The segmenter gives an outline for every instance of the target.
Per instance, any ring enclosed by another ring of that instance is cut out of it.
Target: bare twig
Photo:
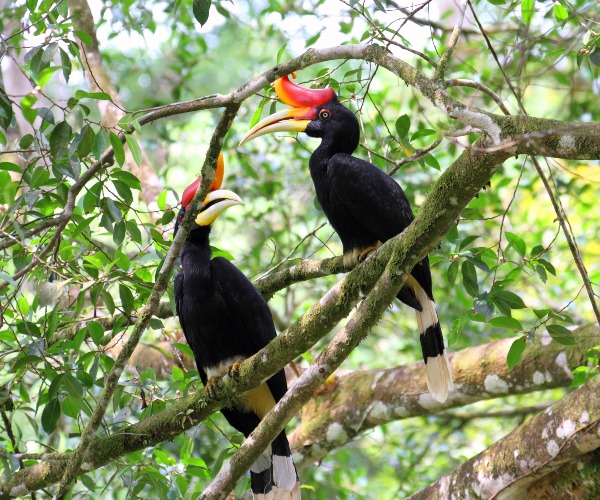
[[[448,40],[447,46],[436,68],[435,75],[435,79],[442,81],[444,80],[448,64],[458,41],[461,32],[464,19],[467,0],[460,0],[458,7],[458,17],[453,30]]]
[[[484,93],[491,97],[505,115],[511,115],[510,111],[506,107],[499,95],[491,89],[485,85],[481,83],[472,80],[466,79],[452,79],[444,81],[447,87],[456,87],[460,86],[473,88],[479,90]]]

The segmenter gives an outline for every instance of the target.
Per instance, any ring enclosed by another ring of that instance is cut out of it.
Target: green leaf
[[[509,305],[511,309],[520,309],[527,308],[523,301],[519,296],[512,292],[506,290],[502,290],[494,289],[492,292],[492,296],[495,298],[499,298],[504,301]]]
[[[202,27],[207,21],[209,16],[209,12],[211,4],[211,0],[193,0],[193,14],[195,18],[200,24]]]
[[[61,48],[60,48],[61,68],[62,68],[63,76],[66,82],[68,83],[72,69],[72,65],[69,57],[67,53]]]
[[[81,399],[83,395],[83,389],[80,382],[72,374],[66,373],[63,379],[63,385],[71,397],[77,399]]]
[[[110,141],[113,148],[114,152],[115,159],[120,166],[124,166],[125,157],[124,148],[122,143],[120,139],[114,132],[110,132]]]
[[[475,298],[479,293],[479,286],[477,280],[477,275],[475,267],[472,263],[468,261],[464,261],[462,264],[463,285],[468,294]]]
[[[118,193],[121,197],[124,203],[128,205],[131,205],[133,201],[133,195],[129,186],[123,182],[119,180],[114,181],[114,186]]]
[[[465,258],[476,267],[481,270],[488,274],[492,273],[487,264],[480,259],[471,255],[465,255]]]
[[[419,138],[437,135],[436,131],[432,129],[420,129],[413,134],[410,139],[412,141]]]
[[[41,63],[50,63],[54,58],[58,49],[58,42],[51,42],[44,50],[41,61],[43,62]]]
[[[424,162],[431,167],[439,171],[441,170],[441,166],[437,160],[432,154],[429,154],[423,158]]]
[[[287,42],[286,44],[282,45],[278,51],[276,59],[276,64],[278,65],[280,62],[284,52],[287,46]]]
[[[89,154],[92,149],[96,136],[92,128],[87,124],[81,132],[82,137],[77,147],[77,155],[79,158],[83,158]]]
[[[476,313],[483,315],[486,319],[490,318],[494,311],[494,307],[490,302],[488,296],[488,292],[483,292],[475,297],[473,307]]]
[[[108,93],[102,92],[89,92],[82,90],[77,90],[75,93],[75,98],[79,100],[86,98],[89,98],[97,100],[105,100],[112,101],[111,97]]]
[[[159,195],[157,199],[157,204],[159,209],[162,211],[166,210],[167,206],[166,201],[168,193],[168,189],[164,189]]]
[[[516,331],[523,331],[523,328],[520,322],[514,318],[506,316],[498,316],[490,319],[488,323],[492,326],[502,328],[504,328]]]
[[[575,340],[571,331],[562,325],[556,324],[550,324],[552,325],[547,325],[547,329],[552,338],[557,342],[563,345],[575,345]]]
[[[137,141],[135,137],[129,134],[124,136],[129,147],[133,157],[137,165],[140,166],[142,165],[142,155],[141,150]]]
[[[113,221],[116,222],[120,221],[122,217],[122,215],[121,211],[114,201],[110,198],[105,198],[106,205],[111,216]]]
[[[528,24],[532,19],[535,12],[535,0],[523,0],[521,6],[521,12],[524,22]]]
[[[458,261],[456,260],[452,262],[451,263],[447,269],[447,280],[450,286],[451,287],[455,287],[454,286],[458,272]]]
[[[463,250],[465,248],[469,245],[474,241],[480,237],[479,235],[471,235],[466,237],[461,241],[461,242],[459,246],[459,251]]]
[[[263,107],[262,102],[261,104],[253,114],[250,124],[250,128],[254,126],[260,119],[261,113],[262,115],[262,109]]]
[[[125,223],[122,218],[122,220],[121,220],[114,225],[113,238],[113,240],[117,246],[120,246],[123,242],[125,237],[126,229]]]
[[[83,42],[90,47],[93,45],[91,36],[87,33],[83,31],[75,30],[74,29],[73,34]]]
[[[141,190],[141,183],[139,179],[133,174],[127,171],[123,170],[116,170],[111,173],[111,177],[115,178],[121,181],[131,188],[137,190]]]
[[[448,337],[448,346],[453,345],[458,339],[467,321],[468,317],[468,313],[464,313],[460,318],[456,320],[452,323]]]
[[[506,248],[507,252],[511,247],[514,248],[521,257],[524,257],[526,253],[526,245],[522,238],[515,234],[507,231],[506,230],[505,235],[509,244]]]
[[[507,357],[507,364],[510,372],[519,361],[521,356],[526,348],[526,337],[524,336],[515,340],[512,344],[508,352]]]
[[[554,3],[553,10],[555,18],[560,22],[567,20],[569,16],[567,9],[558,3]]]
[[[93,341],[98,345],[98,343],[104,334],[104,328],[100,324],[95,321],[91,321],[87,326],[88,332]]]
[[[182,352],[183,353],[192,358],[194,358],[194,355],[192,350],[189,345],[180,343],[172,343],[171,345]]]
[[[135,301],[132,293],[129,287],[123,284],[119,284],[119,293],[122,307],[127,314],[133,311],[135,307]]]
[[[59,160],[65,156],[68,151],[72,130],[70,125],[65,120],[56,125],[52,132],[49,140],[50,144],[51,155],[55,160]]]
[[[42,413],[41,420],[44,431],[48,434],[52,433],[55,429],[57,425],[61,412],[61,406],[60,402],[58,398],[54,398],[48,401]]]
[[[410,128],[410,119],[408,115],[404,114],[397,119],[395,123],[395,127],[398,135],[400,139],[407,138],[408,132]]]

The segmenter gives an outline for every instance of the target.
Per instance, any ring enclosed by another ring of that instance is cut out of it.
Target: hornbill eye
[[[327,109],[323,109],[319,111],[319,118],[323,119],[327,119],[331,117],[331,112]]]

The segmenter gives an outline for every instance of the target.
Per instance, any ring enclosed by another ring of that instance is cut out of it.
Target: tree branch
[[[525,498],[530,484],[551,473],[559,467],[579,459],[594,450],[600,448],[600,377],[595,377],[584,385],[561,399],[551,407],[535,416],[493,445],[436,482],[410,497],[415,500],[436,499],[443,493],[443,497],[472,498]]]
[[[443,54],[436,68],[435,75],[435,79],[440,81],[444,80],[448,64],[455,48],[462,30],[466,7],[467,5],[467,0],[460,0],[458,7],[458,18],[451,34],[448,40],[447,47]]]

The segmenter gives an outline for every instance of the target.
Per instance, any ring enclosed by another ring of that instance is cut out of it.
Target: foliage
[[[218,115],[207,111],[140,125],[145,110],[177,101],[230,92],[261,72],[309,48],[352,43],[381,43],[431,78],[458,16],[454,2],[445,12],[429,1],[411,15],[393,2],[366,1],[262,2],[104,2],[97,13],[97,37],[107,70],[127,111],[116,125],[103,122],[104,107],[117,101],[109,92],[92,90],[84,75],[97,38],[72,18],[72,2],[30,1],[1,4],[0,59],[4,62],[0,92],[0,406],[4,416],[0,460],[6,476],[37,458],[18,458],[18,454],[73,450],[93,411],[122,341],[132,332],[131,317],[146,304],[170,245],[178,194],[198,173]],[[539,176],[528,157],[506,160],[487,189],[474,198],[439,247],[430,254],[438,312],[452,350],[500,338],[519,336],[506,360],[512,368],[532,339],[546,329],[557,343],[573,344],[570,327],[596,320],[568,245]],[[492,89],[513,115],[521,112],[566,121],[600,121],[597,101],[600,34],[593,2],[478,0],[467,13],[462,35],[446,72],[448,92],[462,102],[498,113]],[[227,186],[246,200],[245,210],[226,214],[215,228],[213,240],[250,278],[305,258],[325,258],[341,254],[341,246],[318,205],[306,165],[315,143],[305,138],[267,137],[236,149],[249,124],[277,109],[270,88],[245,102],[224,144]],[[359,116],[363,130],[358,155],[391,172],[417,211],[433,182],[480,133],[450,119],[387,71],[362,61],[336,61],[305,69],[298,79],[320,86],[330,85]],[[417,491],[504,435],[521,417],[509,419],[465,421],[430,417],[386,425],[301,473],[308,498],[395,498]],[[80,476],[72,494],[144,497],[150,492],[169,498],[188,498],[199,494],[243,439],[216,415],[170,442],[116,459],[112,465]],[[105,435],[161,411],[199,386],[196,369],[175,364],[166,377],[138,357],[121,379],[99,429]],[[600,277],[596,162],[547,159],[543,165],[585,262],[595,294]],[[413,315],[396,303],[345,363],[344,368],[388,367],[420,359]],[[338,281],[330,276],[281,290],[270,302],[278,329],[284,330]],[[165,189],[153,204],[140,201],[143,179],[131,173],[132,165],[141,166],[146,152]],[[181,338],[175,319],[153,317],[143,339],[147,345]],[[589,351],[590,365],[575,369],[574,387],[597,373],[599,348]],[[327,337],[296,362],[305,368],[326,343]],[[561,397],[562,391],[527,397],[541,402]],[[188,349],[161,351],[173,363]],[[515,397],[503,403],[516,408],[524,404],[523,398]],[[100,320],[108,315],[116,318],[110,329]],[[475,81],[481,88],[461,84],[459,78]],[[405,160],[425,149],[418,159]]]

